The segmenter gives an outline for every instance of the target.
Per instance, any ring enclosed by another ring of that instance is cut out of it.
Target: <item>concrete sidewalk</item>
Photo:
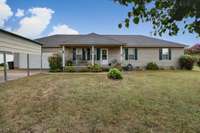
[[[25,70],[8,70],[7,77],[8,75],[8,82],[10,80],[14,80],[28,76],[27,75],[27,71]],[[0,70],[0,83],[3,83],[4,81],[4,72]],[[30,75],[33,75],[41,73],[40,72],[40,70],[30,70]]]

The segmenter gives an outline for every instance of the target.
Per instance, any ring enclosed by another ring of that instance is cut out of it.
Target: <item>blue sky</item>
[[[8,19],[4,20],[3,28],[22,35],[26,36],[30,38],[36,38],[40,37],[59,33],[70,34],[86,34],[92,32],[103,34],[139,34],[149,36],[151,36],[152,26],[146,23],[138,25],[133,25],[128,29],[125,28],[121,29],[118,28],[118,24],[126,17],[127,12],[129,8],[121,6],[115,3],[111,0],[6,0],[0,0],[4,2],[10,9],[11,13]],[[187,33],[188,34],[178,34],[177,36],[169,37],[167,34],[162,37],[158,37],[166,40],[173,41],[186,44],[188,45],[192,45],[196,43],[200,43],[200,38],[196,38],[196,35]],[[16,14],[19,8],[23,13]],[[42,14],[38,14],[39,11]]]

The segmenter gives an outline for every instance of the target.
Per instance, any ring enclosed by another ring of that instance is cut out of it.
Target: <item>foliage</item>
[[[74,66],[66,66],[64,70],[66,72],[75,72],[75,70]]]
[[[197,62],[197,64],[200,68],[200,57]]]
[[[102,71],[107,72],[109,72],[110,68],[111,67],[104,67],[103,66]]]
[[[73,66],[73,64],[72,60],[67,60],[66,65],[67,66]]]
[[[146,69],[149,70],[158,70],[159,68],[157,64],[153,62],[151,62],[147,64]]]
[[[62,68],[62,60],[61,56],[57,55],[59,54],[54,54],[54,55],[49,57],[48,60],[51,73],[52,72],[60,72]]]
[[[180,67],[181,69],[192,70],[192,69],[194,65],[195,60],[194,59],[191,55],[184,55],[180,57],[179,61]]]
[[[123,73],[119,72],[121,71],[116,68],[111,68],[108,73],[108,75],[107,73],[108,78],[113,79],[123,79],[122,74]]]
[[[100,65],[98,64],[93,64],[95,65],[90,64],[89,66],[88,64],[88,69],[92,72],[102,72],[102,69]]]
[[[123,70],[128,71],[132,71],[133,69],[133,65],[131,64],[129,64],[123,68],[125,69]]]
[[[200,54],[200,44],[197,44],[189,48],[185,49],[185,53],[188,54]]]
[[[3,67],[4,65],[4,63],[0,63],[0,66]]]
[[[191,33],[196,32],[200,37],[200,0],[113,0],[116,2],[120,4],[128,7],[132,6],[132,10],[128,11],[127,17],[124,21],[124,22],[120,23],[118,27],[121,28],[124,24],[127,29],[132,21],[134,24],[138,24],[144,22],[150,22],[153,24],[154,34],[155,35],[159,34],[161,36],[162,34],[167,32],[170,36],[175,35],[179,32],[179,30],[184,28],[183,32],[184,34],[186,29],[187,30]],[[183,23],[183,27],[180,26],[179,22]],[[187,21],[188,17],[191,21]]]

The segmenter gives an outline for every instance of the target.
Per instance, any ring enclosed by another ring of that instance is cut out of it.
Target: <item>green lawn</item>
[[[145,72],[136,72],[124,73],[124,79],[120,81],[114,81],[107,79],[105,74],[41,74],[26,78],[8,82],[0,85],[0,132],[45,132],[52,133],[56,132],[83,133],[102,133],[121,133],[144,132],[200,132],[200,72],[196,71],[147,71]]]

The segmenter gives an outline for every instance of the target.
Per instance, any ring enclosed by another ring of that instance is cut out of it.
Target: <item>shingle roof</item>
[[[178,47],[183,48],[181,47],[186,47],[186,45],[168,41],[163,40],[149,37],[144,36],[140,35],[101,35],[93,33],[89,34],[83,35],[55,35],[42,38],[35,40],[43,44],[43,47],[58,47],[61,45],[124,45],[132,47]]]

